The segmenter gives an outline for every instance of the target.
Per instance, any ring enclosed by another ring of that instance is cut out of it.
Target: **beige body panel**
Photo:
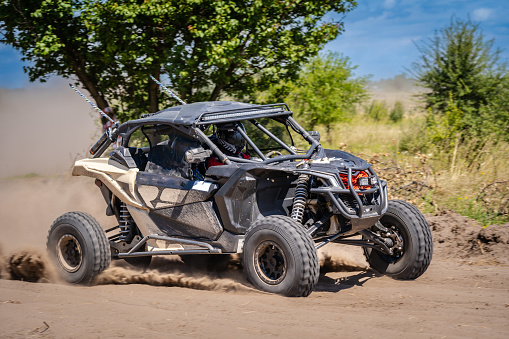
[[[142,209],[148,210],[139,197],[136,192],[136,176],[139,170],[140,169],[134,168],[130,169],[115,162],[107,158],[93,158],[76,161],[72,171],[72,176],[86,176],[98,179],[111,190],[113,194],[120,198],[124,202],[129,205]]]

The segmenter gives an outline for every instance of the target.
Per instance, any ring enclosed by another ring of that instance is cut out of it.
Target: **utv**
[[[397,279],[415,279],[424,273],[430,263],[432,255],[432,238],[429,225],[416,207],[404,201],[388,200],[386,182],[380,179],[367,162],[344,151],[324,149],[319,142],[319,133],[306,131],[294,120],[287,104],[257,105],[236,102],[201,102],[169,108],[122,124],[106,132],[91,150],[93,158],[76,161],[71,174],[93,177],[107,204],[106,214],[118,219],[118,226],[104,231],[92,216],[81,212],[69,212],[56,219],[49,232],[47,246],[60,274],[67,282],[88,284],[114,260],[123,259],[136,266],[147,267],[153,255],[180,255],[184,262],[227,264],[230,254],[241,254],[244,271],[248,281],[260,290],[290,296],[308,296],[313,290],[319,276],[317,249],[331,242],[362,246],[368,262],[374,270]],[[221,134],[237,138],[236,146],[223,148],[218,139]],[[111,143],[119,143],[107,158],[100,157]]]

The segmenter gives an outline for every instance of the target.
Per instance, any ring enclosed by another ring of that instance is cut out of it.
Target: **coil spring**
[[[119,240],[122,241],[127,241],[131,240],[133,220],[127,208],[126,204],[122,202],[120,205],[119,214],[120,212],[119,219],[119,227],[120,229],[119,234],[120,232]]]
[[[304,212],[305,205],[308,195],[308,191],[309,175],[301,174],[297,180],[297,184],[295,192],[295,196],[292,209],[291,216],[293,219],[300,223],[302,223]]]

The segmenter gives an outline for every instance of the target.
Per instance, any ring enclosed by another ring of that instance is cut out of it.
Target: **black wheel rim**
[[[260,279],[266,283],[272,285],[276,285],[282,282],[286,276],[287,268],[287,263],[285,253],[278,244],[272,241],[262,241],[256,248],[254,254],[255,270]]]
[[[67,272],[72,273],[78,271],[82,264],[83,255],[82,252],[81,247],[77,239],[73,235],[69,234],[64,234],[59,240],[57,244],[56,249],[58,261],[61,267]]]

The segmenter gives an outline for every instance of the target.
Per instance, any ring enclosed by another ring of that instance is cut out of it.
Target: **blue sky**
[[[475,22],[479,23],[486,37],[490,39],[495,38],[495,45],[503,49],[502,58],[509,61],[509,5],[506,0],[487,0],[483,1],[467,0],[368,0],[364,1],[359,0],[357,7],[344,18],[346,32],[331,43],[326,45],[326,50],[337,51],[342,53],[351,59],[353,65],[357,65],[356,75],[372,75],[373,80],[392,77],[405,71],[405,67],[409,68],[412,62],[417,60],[418,54],[415,43],[433,36],[434,31],[447,25],[450,21],[452,15],[462,18],[469,16]],[[9,46],[0,43],[0,87],[9,88],[20,88],[29,86],[28,76],[23,72],[20,53]]]
[[[338,51],[349,57],[354,65],[358,66],[355,72],[358,75],[373,75],[372,79],[390,78],[405,71],[413,62],[418,60],[419,52],[414,44],[433,36],[435,31],[448,25],[453,15],[462,19],[470,18],[473,22],[478,23],[487,39],[495,39],[495,45],[503,50],[500,58],[509,61],[509,2],[505,0],[486,0],[482,1],[468,0],[370,0],[364,1],[358,0],[358,6],[344,18],[345,28],[345,33],[327,45],[326,49],[333,51]]]

